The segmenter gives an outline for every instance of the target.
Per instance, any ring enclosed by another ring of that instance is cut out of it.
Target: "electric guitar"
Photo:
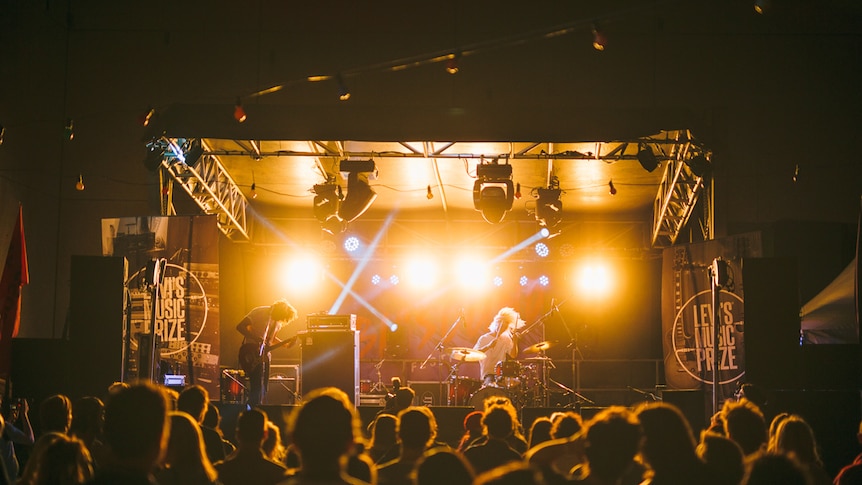
[[[242,344],[239,350],[238,358],[240,367],[246,374],[250,374],[259,368],[262,364],[265,355],[272,350],[285,346],[289,346],[298,340],[298,335],[274,343],[261,349],[261,345],[253,342]]]

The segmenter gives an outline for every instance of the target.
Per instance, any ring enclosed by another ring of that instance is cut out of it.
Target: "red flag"
[[[0,354],[3,360],[8,359],[11,346],[11,338],[17,336],[20,324],[21,292],[21,287],[29,282],[29,274],[23,223],[23,209],[19,204],[19,214],[11,238],[4,268],[0,282]],[[3,369],[4,365],[0,361],[0,373]]]

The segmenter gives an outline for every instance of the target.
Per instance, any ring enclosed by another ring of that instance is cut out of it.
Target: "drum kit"
[[[547,397],[547,388],[548,374],[553,365],[550,358],[544,353],[555,344],[549,341],[544,341],[528,347],[521,352],[538,355],[518,360],[505,360],[497,362],[494,367],[494,375],[486,378],[484,382],[459,375],[459,367],[461,363],[478,362],[486,359],[486,354],[474,349],[463,347],[449,347],[444,350],[455,363],[449,376],[449,388],[448,405],[453,406],[471,406],[478,410],[483,410],[486,399],[493,398],[506,399],[519,408],[529,406],[543,406]]]

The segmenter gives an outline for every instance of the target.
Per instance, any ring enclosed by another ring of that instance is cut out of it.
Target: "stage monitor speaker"
[[[301,359],[300,370],[301,380],[300,393],[306,394],[315,389],[323,387],[335,387],[345,392],[354,405],[358,404],[360,387],[359,374],[359,331],[327,330],[299,332],[299,341],[301,345]]]
[[[790,258],[751,258],[743,260],[743,279],[744,312],[745,381],[769,389],[798,389],[803,385],[802,358],[800,334],[799,302],[796,261]]]
[[[110,384],[123,380],[124,350],[123,330],[124,332],[126,303],[125,283],[128,272],[128,263],[124,257],[109,257],[73,255],[71,261],[71,278],[68,335],[72,355],[77,357],[74,363],[75,372],[69,377],[76,396],[104,396]]]
[[[415,391],[415,398],[412,404],[422,406],[446,406],[448,402],[449,383],[443,381],[441,389],[441,383],[436,381],[408,381],[406,385]]]

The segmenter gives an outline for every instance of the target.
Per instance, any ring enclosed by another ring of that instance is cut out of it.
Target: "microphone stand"
[[[659,397],[652,392],[645,391],[640,389],[629,386],[627,386],[628,389],[649,398],[653,401],[662,401],[662,398]]]
[[[429,354],[420,366],[419,368],[423,370],[436,351],[438,354],[438,363],[442,366],[442,354],[444,347],[444,343],[449,336],[453,331],[461,319],[460,315],[452,324],[435,347]],[[443,392],[443,382],[438,366],[439,395],[438,398],[438,402],[442,404]]]

